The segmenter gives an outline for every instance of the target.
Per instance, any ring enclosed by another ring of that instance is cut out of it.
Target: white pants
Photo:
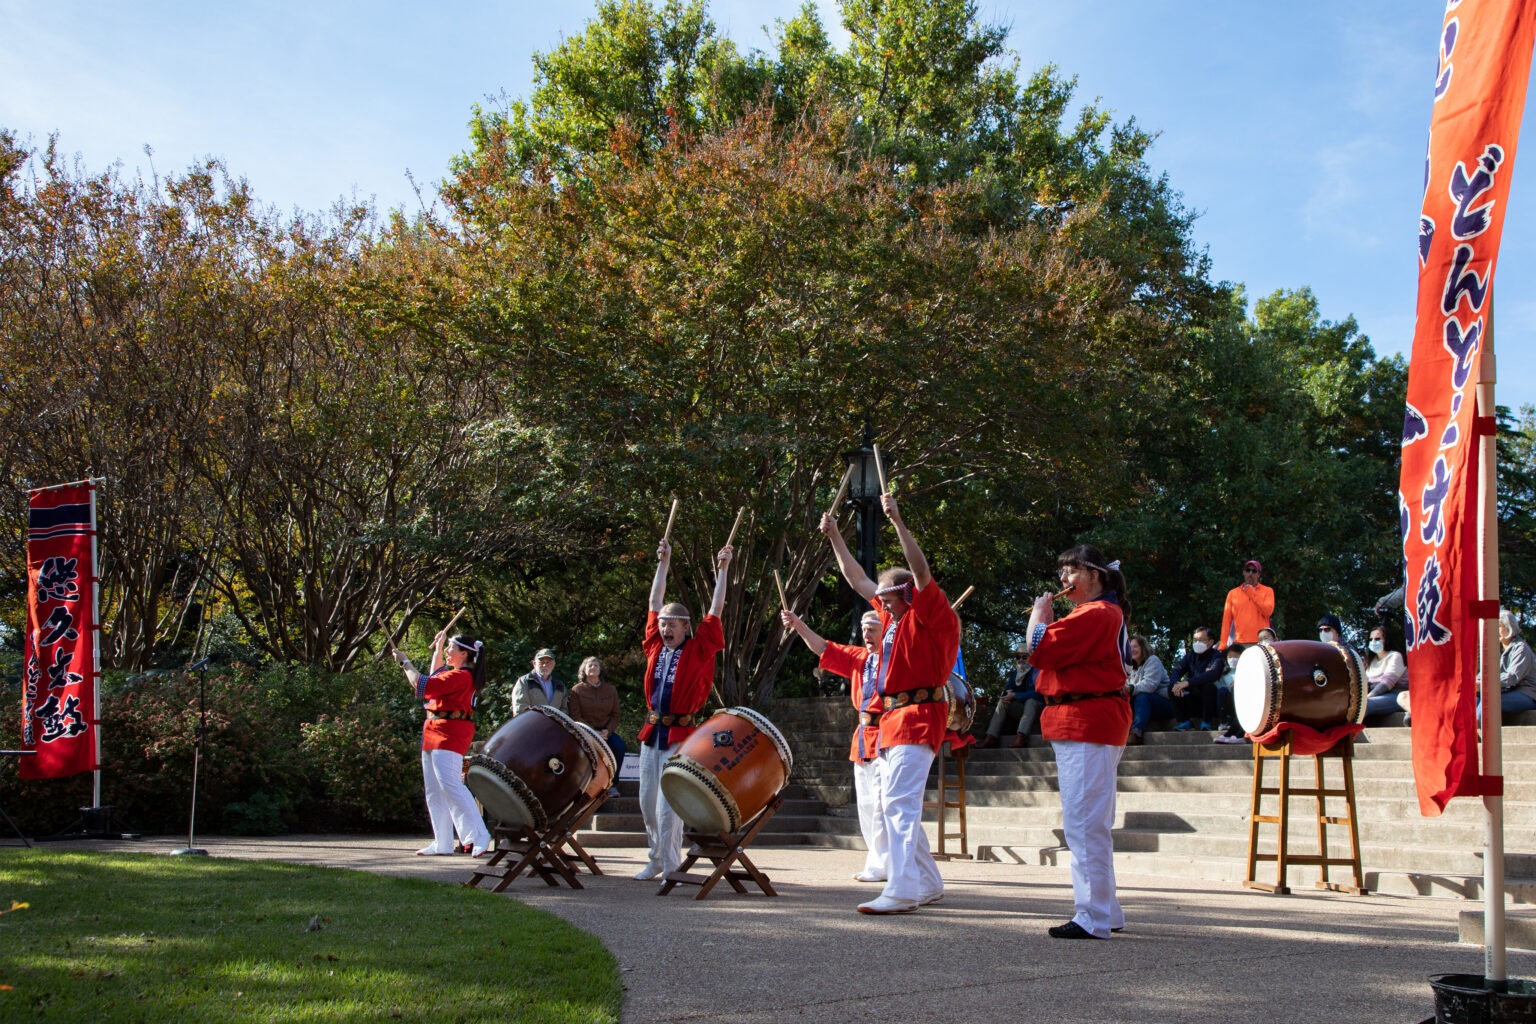
[[[882,749],[878,759],[883,823],[888,838],[888,880],[882,895],[895,899],[914,900],[943,891],[943,881],[930,851],[929,843],[922,825],[922,808],[924,792],[935,754],[933,748],[918,744],[903,744]]]
[[[667,801],[659,785],[660,774],[665,763],[681,746],[680,742],[663,749],[642,743],[640,750],[640,803],[648,840],[649,867],[654,871],[669,872],[677,870],[682,862],[683,823]]]
[[[463,755],[444,749],[421,751],[425,797],[434,835],[432,849],[439,853],[452,853],[455,849],[455,831],[460,841],[482,849],[490,844],[490,836],[474,799],[463,780]]]
[[[1108,939],[1112,929],[1124,926],[1124,914],[1117,898],[1113,859],[1112,830],[1115,816],[1117,769],[1124,748],[1119,746],[1060,740],[1051,741],[1058,767],[1065,839],[1070,851],[1074,904],[1074,921],[1096,937]]]
[[[861,832],[867,849],[866,861],[861,873],[874,879],[885,880],[889,878],[889,841],[885,826],[878,759],[853,762],[856,802]]]

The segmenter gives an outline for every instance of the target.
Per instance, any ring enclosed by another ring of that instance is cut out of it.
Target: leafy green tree
[[[1310,290],[1276,293],[1257,302],[1252,320],[1244,318],[1242,292],[1234,293],[1226,316],[1203,335],[1204,346],[1172,401],[1161,404],[1169,419],[1134,443],[1134,458],[1144,474],[1136,502],[1105,521],[1104,534],[1126,564],[1143,629],[1179,640],[1197,625],[1219,626],[1225,594],[1239,580],[1242,561],[1257,557],[1277,595],[1276,623],[1282,635],[1307,636],[1318,615],[1329,610],[1362,627],[1365,609],[1392,585],[1401,570],[1395,507],[1397,455],[1407,371],[1400,357],[1378,359],[1351,317],[1337,324],[1322,319]]]
[[[1529,620],[1536,608],[1536,407],[1525,405],[1515,414],[1506,408],[1499,408],[1499,447],[1498,451],[1500,584],[1504,603],[1518,610]]]

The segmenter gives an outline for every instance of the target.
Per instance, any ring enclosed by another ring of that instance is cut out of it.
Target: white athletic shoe
[[[905,914],[915,912],[920,904],[916,900],[891,898],[882,895],[874,900],[858,905],[857,909],[860,913],[878,915]]]
[[[636,880],[646,881],[653,880],[661,876],[664,872],[659,868],[653,865],[648,864],[633,876]]]
[[[852,874],[852,878],[857,881],[869,883],[882,883],[888,880],[885,876],[881,876],[870,873],[865,870]]]

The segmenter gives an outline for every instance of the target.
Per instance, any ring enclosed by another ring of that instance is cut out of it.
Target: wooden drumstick
[[[846,497],[850,486],[853,468],[850,464],[846,469],[829,510],[833,517],[837,516],[838,511]]]
[[[663,543],[669,543],[671,533],[679,506],[679,499],[673,496],[671,507],[662,540]]]
[[[975,586],[969,586],[951,605],[951,610],[957,610],[975,591]]]
[[[463,606],[458,610],[443,629],[442,634],[446,639],[453,626],[457,623],[467,609],[467,606]]]
[[[889,493],[888,485],[882,458],[878,444],[872,445],[877,473],[882,494]]]
[[[735,537],[744,517],[746,510],[746,506],[740,506],[735,522],[731,530],[725,545],[728,547],[732,545]]]
[[[789,606],[786,598],[784,586],[778,570],[774,569],[773,575],[781,601],[781,605],[785,610],[789,610]]]

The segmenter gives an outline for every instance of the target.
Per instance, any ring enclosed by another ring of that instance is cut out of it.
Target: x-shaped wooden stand
[[[680,884],[700,887],[694,899],[703,900],[723,878],[737,893],[745,894],[749,891],[741,882],[750,880],[767,896],[777,896],[769,878],[755,866],[744,851],[783,804],[783,796],[777,795],[739,832],[706,833],[686,831],[685,835],[693,844],[680,868],[666,874],[657,895],[665,895]],[[689,869],[702,858],[714,864],[714,870],[707,876],[689,873]],[[740,864],[740,870],[732,870],[732,864]]]
[[[594,876],[602,874],[598,864],[575,836],[575,832],[585,825],[608,795],[605,791],[592,798],[575,805],[542,831],[525,824],[514,827],[498,826],[492,830],[497,849],[485,866],[475,871],[465,885],[476,888],[484,878],[497,878],[491,892],[500,892],[525,871],[536,874],[553,888],[562,880],[573,889],[585,888],[575,874],[583,864]]]

